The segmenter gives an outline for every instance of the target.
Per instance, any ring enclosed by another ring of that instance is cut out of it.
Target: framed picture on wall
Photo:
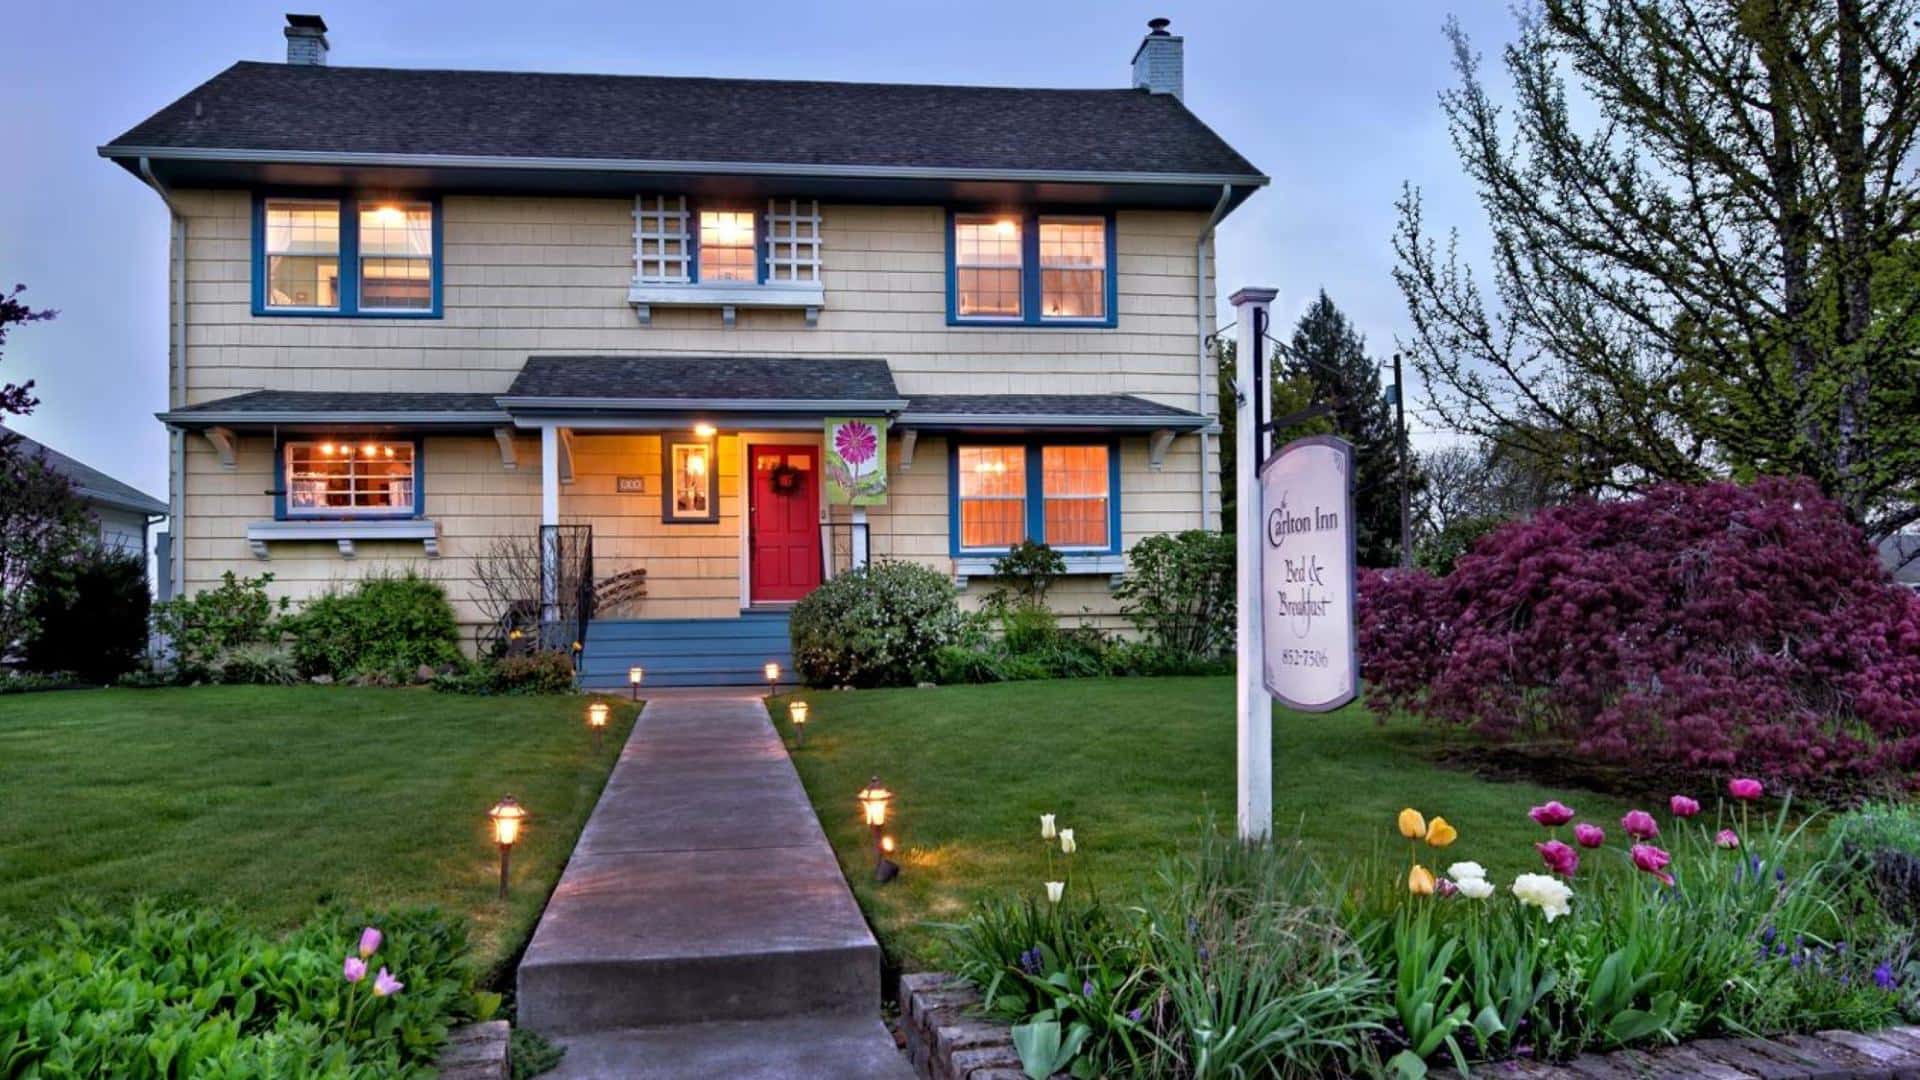
[[[663,521],[667,523],[710,523],[718,520],[716,449],[714,440],[690,435],[663,438]]]

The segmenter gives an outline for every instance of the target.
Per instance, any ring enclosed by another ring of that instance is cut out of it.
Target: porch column
[[[541,428],[541,515],[539,535],[541,566],[540,576],[542,639],[545,644],[550,628],[558,622],[559,537],[554,526],[558,526],[560,485],[559,478],[560,435],[557,426],[547,425]]]
[[[866,568],[869,563],[868,513],[866,507],[856,506],[852,508],[851,549],[851,560],[853,568]]]

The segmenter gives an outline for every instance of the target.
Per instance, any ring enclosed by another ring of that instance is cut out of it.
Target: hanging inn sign
[[[1293,441],[1278,451],[1260,470],[1262,520],[1259,540],[1264,684],[1275,699],[1288,708],[1310,712],[1328,712],[1352,701],[1358,693],[1358,675],[1354,585],[1355,540],[1352,519],[1353,447],[1333,436],[1314,436]]]

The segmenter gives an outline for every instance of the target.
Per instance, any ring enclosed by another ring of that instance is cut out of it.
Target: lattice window
[[[765,217],[766,281],[770,283],[814,283],[820,280],[821,221],[817,200],[770,199]]]
[[[636,282],[684,284],[692,280],[692,259],[689,223],[690,217],[685,196],[637,196],[634,202]]]

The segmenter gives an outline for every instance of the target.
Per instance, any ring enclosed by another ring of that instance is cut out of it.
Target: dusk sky
[[[1493,56],[1513,31],[1505,0],[1366,0],[1215,4],[1042,2],[765,4],[710,0],[690,4],[435,2],[300,2],[329,22],[332,64],[1069,87],[1123,87],[1147,18],[1165,14],[1186,40],[1186,104],[1274,180],[1226,221],[1219,236],[1220,300],[1245,283],[1279,287],[1275,327],[1284,330],[1322,286],[1356,322],[1383,361],[1407,319],[1391,277],[1394,201],[1406,181],[1425,190],[1430,228],[1461,226],[1468,251],[1479,249],[1483,223],[1448,142],[1435,95],[1452,81],[1441,25],[1448,11],[1460,17],[1480,50]],[[58,321],[16,329],[5,349],[0,381],[36,380],[43,405],[19,430],[164,498],[167,440],[154,414],[166,407],[166,211],[154,193],[94,149],[238,59],[284,60],[283,4],[102,4],[24,0],[0,44],[0,284],[26,283],[31,305],[59,309]]]

